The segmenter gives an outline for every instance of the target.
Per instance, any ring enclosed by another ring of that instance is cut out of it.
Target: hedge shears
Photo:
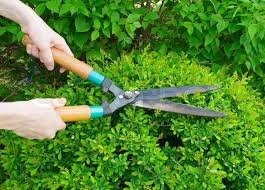
[[[59,114],[63,121],[68,122],[87,120],[91,118],[98,118],[111,115],[113,113],[124,106],[131,105],[139,107],[183,114],[189,115],[209,117],[222,117],[226,116],[224,113],[210,110],[205,108],[201,108],[186,104],[176,103],[163,99],[177,96],[198,93],[203,93],[217,89],[217,86],[206,85],[186,86],[165,88],[161,88],[145,90],[126,91],[117,86],[109,79],[97,72],[89,65],[75,58],[68,55],[59,49],[51,48],[54,60],[58,64],[62,67],[72,72],[82,78],[89,81],[98,86],[102,86],[102,91],[106,93],[112,93],[116,98],[110,103],[104,100],[101,106],[90,106],[86,105],[78,106],[67,106],[56,109],[57,113]],[[23,44],[25,45],[31,42],[29,36],[25,35],[23,38]]]

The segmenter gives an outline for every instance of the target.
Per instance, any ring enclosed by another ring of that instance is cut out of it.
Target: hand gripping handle
[[[84,79],[86,79],[97,85],[101,85],[105,77],[93,70],[93,68],[84,62],[81,61],[75,58],[56,48],[51,48],[52,53],[54,60],[54,62],[58,64],[62,67],[70,71]],[[25,46],[32,43],[31,40],[28,35],[24,35],[22,42]]]
[[[73,57],[68,55],[62,51],[56,48],[51,48],[52,54],[53,54],[54,62],[58,64],[62,67],[74,73],[84,79],[86,79],[92,82],[97,85],[101,85],[105,77],[101,75],[95,71],[93,71],[93,68],[85,63]],[[91,118],[103,117],[104,113],[103,108],[102,106],[89,106],[83,105],[85,106],[68,106],[64,107],[56,108],[56,111],[60,116],[64,122],[71,122],[76,121],[87,120]],[[23,38],[22,42],[25,46],[28,44],[32,43],[31,40],[27,34]]]

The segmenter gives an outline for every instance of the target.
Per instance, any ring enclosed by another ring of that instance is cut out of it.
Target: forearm
[[[14,21],[20,25],[22,29],[30,24],[31,21],[35,19],[38,19],[38,17],[34,11],[29,7],[18,0],[0,0],[0,15],[10,19]]]

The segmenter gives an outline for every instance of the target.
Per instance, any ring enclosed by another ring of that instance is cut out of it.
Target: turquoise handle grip
[[[99,118],[104,116],[104,110],[102,106],[89,106],[90,110],[90,118],[93,118],[91,119],[95,118]]]
[[[93,70],[89,73],[87,80],[88,80],[96,85],[100,86],[103,82],[105,77],[97,72]]]

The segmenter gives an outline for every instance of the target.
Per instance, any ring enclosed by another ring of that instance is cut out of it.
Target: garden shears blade
[[[199,116],[214,117],[224,117],[225,115],[224,113],[213,111],[205,108],[201,108],[190,105],[178,103],[176,103],[166,100],[160,100],[164,98],[174,97],[180,95],[186,95],[190,94],[207,92],[210,91],[215,90],[218,88],[215,86],[208,85],[204,85],[202,86],[185,86],[179,87],[165,88],[146,90],[140,91],[139,95],[136,99],[134,103],[132,105],[145,108],[154,109],[170,112],[173,112],[182,114]]]
[[[186,104],[176,103],[166,100],[160,100],[166,98],[175,97],[179,95],[184,95],[197,93],[201,93],[211,91],[217,89],[217,86],[205,85],[202,86],[185,86],[179,87],[163,88],[153,89],[138,91],[120,91],[116,99],[110,104],[105,103],[104,106],[106,111],[106,115],[112,114],[114,112],[118,109],[128,104],[139,107],[158,110],[183,114],[190,115],[210,117],[224,117],[226,114],[219,112],[210,110],[205,108],[201,108]],[[114,94],[113,90],[109,90]],[[115,89],[118,87],[114,85]]]
[[[206,92],[217,89],[217,87],[209,85],[175,87],[144,90],[138,91],[125,91],[117,86],[109,79],[97,72],[89,65],[75,58],[68,55],[59,49],[51,48],[52,53],[55,63],[84,79],[89,81],[98,86],[101,86],[103,92],[111,92],[116,98],[110,103],[104,100],[101,106],[90,106],[86,105],[80,106],[68,106],[56,108],[56,112],[59,114],[63,121],[68,122],[87,120],[91,118],[97,118],[110,115],[120,108],[128,105],[171,112],[198,116],[215,117],[222,117],[227,116],[223,113],[204,108],[200,108],[185,104],[171,102],[167,100],[162,100],[165,98],[176,97],[174,96]],[[25,35],[22,41],[24,45],[31,44],[29,36]]]

